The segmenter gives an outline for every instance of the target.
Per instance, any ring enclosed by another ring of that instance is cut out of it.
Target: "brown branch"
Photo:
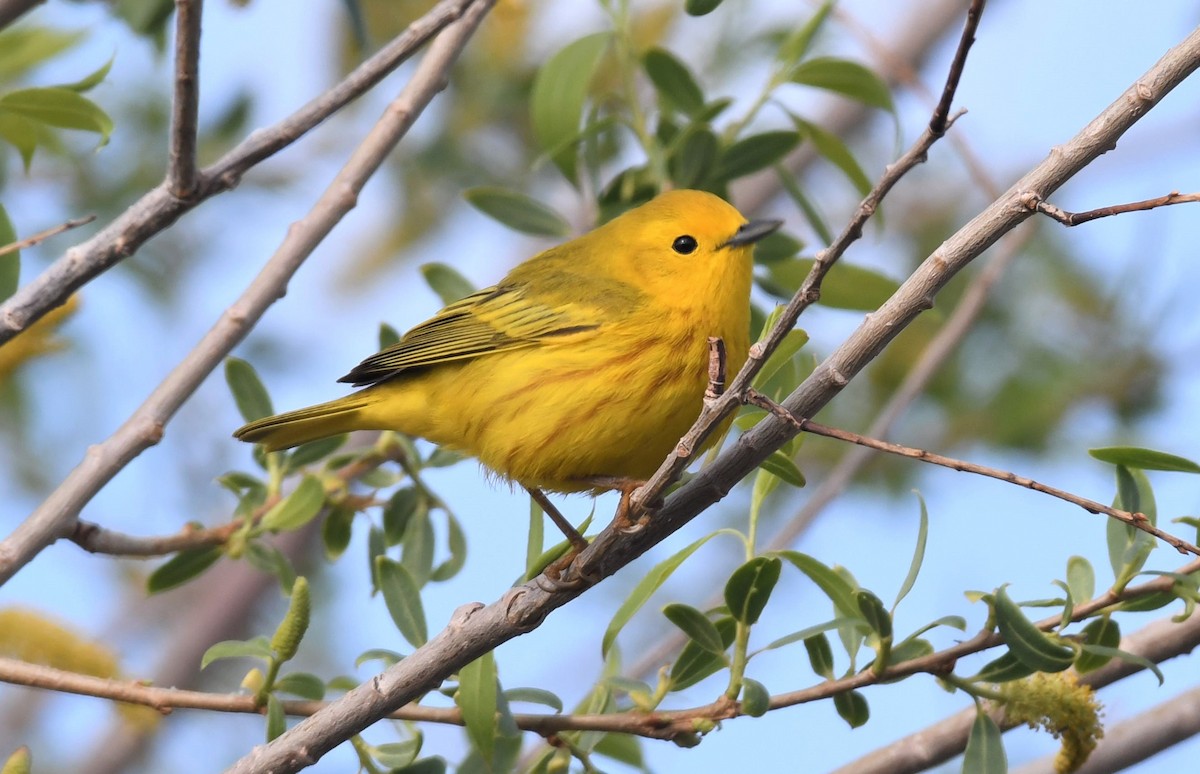
[[[1181,553],[1200,556],[1200,548],[1158,528],[1141,512],[1134,513],[1110,507],[1103,504],[1007,471],[957,459],[915,448],[867,437],[859,434],[827,426],[796,416],[768,397],[752,389],[745,396],[746,402],[759,407],[791,424],[801,431],[851,443],[872,449],[953,469],[962,472],[968,472],[1004,481],[1072,503],[1094,514],[1103,514],[1149,534],[1169,544]]]
[[[25,238],[0,247],[0,256],[15,252],[37,244],[43,241],[66,231],[90,223],[96,219],[96,215],[92,214],[76,219],[72,219],[53,227],[34,234]]]
[[[194,709],[235,713],[261,714],[264,710],[251,695],[214,693],[153,686],[136,681],[101,678],[0,657],[0,682],[148,706],[166,714],[176,709]],[[744,716],[740,704],[723,697],[710,704],[682,709],[645,712],[635,710],[602,714],[567,714],[513,713],[518,728],[546,735],[568,731],[601,731],[632,734],[653,739],[675,740],[696,735],[696,721],[718,722]],[[888,666],[880,674],[868,669],[836,680],[827,680],[805,689],[774,695],[769,703],[772,711],[827,698],[855,689],[920,673],[943,674],[950,672],[959,658],[1004,644],[999,635],[985,630],[964,642],[933,654]],[[1074,608],[1071,620],[1078,622],[1117,603],[1172,589],[1173,578],[1161,577],[1118,593],[1109,592]],[[1125,641],[1121,647],[1157,662],[1187,652],[1200,637],[1200,617],[1195,617],[1190,635],[1172,637],[1165,648],[1158,638],[1151,643],[1155,649],[1146,654],[1147,643]],[[385,714],[388,719],[464,725],[459,708],[437,708],[411,704]],[[1122,661],[1123,667],[1091,674],[1083,680],[1098,688],[1142,669]],[[311,701],[283,701],[283,710],[291,716],[309,717],[329,706],[333,702]],[[1062,623],[1060,614],[1038,622],[1039,629],[1052,630]],[[1200,561],[1179,568],[1179,574],[1200,571]]]
[[[62,304],[73,292],[103,272],[135,253],[142,244],[174,223],[177,219],[210,197],[234,188],[248,170],[285,148],[382,80],[417,52],[430,39],[482,0],[443,0],[351,73],[343,81],[321,94],[288,117],[268,128],[255,131],[217,162],[201,171],[193,195],[185,201],[173,195],[165,182],[152,189],[93,237],[67,250],[63,256],[0,305],[0,345],[15,337],[52,309]]]
[[[1054,220],[1068,227],[1079,225],[1097,219],[1129,212],[1144,211],[1160,207],[1193,202],[1200,202],[1200,193],[1181,194],[1176,191],[1160,197],[1136,202],[1109,206],[1077,213],[1065,211],[1041,199],[1031,192],[1024,202],[1026,206],[1050,217]]]
[[[278,249],[239,298],[120,428],[104,442],[90,447],[84,459],[50,495],[0,545],[0,584],[6,581],[48,545],[72,534],[80,511],[103,486],[134,457],[160,440],[166,424],[189,396],[256,323],[269,306],[283,295],[288,281],[316,247],[356,203],[359,192],[433,98],[444,87],[450,67],[465,40],[461,30],[473,30],[492,4],[492,0],[475,0],[463,18],[471,23],[454,25],[457,34],[437,38],[456,42],[437,46],[437,56],[427,55],[399,96],[390,105],[305,217],[291,226]]]
[[[166,186],[171,195],[178,199],[187,200],[193,196],[198,184],[196,161],[197,147],[199,83],[199,54],[203,0],[176,0],[176,43],[174,89]]]
[[[0,29],[6,27],[15,21],[20,17],[35,7],[45,2],[45,0],[0,0]]]

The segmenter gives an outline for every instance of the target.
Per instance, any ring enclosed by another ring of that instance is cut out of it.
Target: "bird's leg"
[[[615,529],[627,534],[639,531],[644,527],[644,519],[649,515],[643,512],[635,521],[632,517],[632,496],[635,491],[647,483],[643,480],[626,477],[606,476],[594,476],[584,479],[584,482],[597,488],[617,491],[622,494],[612,523]],[[652,506],[643,503],[643,510],[647,510]]]
[[[563,534],[574,550],[572,556],[581,552],[588,547],[589,543],[572,525],[541,490],[535,487],[524,487],[537,504],[541,507],[543,511],[554,523]]]

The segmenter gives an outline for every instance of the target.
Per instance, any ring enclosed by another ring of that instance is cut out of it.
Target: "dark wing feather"
[[[522,285],[488,287],[448,306],[434,317],[410,330],[400,341],[368,358],[339,380],[358,386],[375,384],[407,369],[472,358],[515,349],[538,346],[545,338],[595,329],[601,324],[599,317],[573,305],[551,306],[528,297]]]

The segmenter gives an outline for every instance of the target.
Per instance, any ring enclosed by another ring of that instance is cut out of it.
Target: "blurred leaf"
[[[393,769],[388,774],[446,774],[447,770],[447,764],[445,760],[438,756],[419,760],[401,769]]]
[[[834,694],[834,703],[839,716],[848,723],[851,728],[859,728],[869,720],[869,707],[865,698],[860,692],[853,690],[845,693]]]
[[[914,585],[922,565],[925,552],[928,532],[928,513],[926,504],[922,495],[914,490],[920,504],[918,533],[915,547],[909,570],[893,604],[893,610],[898,606]]]
[[[716,627],[706,615],[696,608],[681,603],[673,603],[663,607],[663,613],[667,618],[687,635],[689,639],[704,649],[714,653],[721,654],[725,653],[725,646]]]
[[[755,262],[759,264],[765,264],[796,256],[803,247],[803,243],[798,239],[782,231],[777,231],[755,242],[754,256]]]
[[[1121,590],[1140,571],[1156,544],[1154,537],[1145,532],[1110,517],[1107,521],[1107,546],[1114,577],[1114,589]],[[1141,513],[1147,517],[1151,524],[1156,524],[1157,516],[1155,499],[1149,480],[1143,471],[1118,465],[1115,469],[1118,494],[1114,501],[1114,508],[1132,513]]]
[[[719,149],[719,141],[715,134],[706,127],[687,131],[677,152],[669,160],[671,176],[676,185],[681,188],[694,188],[700,186],[707,179],[713,168]]]
[[[781,450],[777,450],[760,464],[760,468],[769,472],[783,481],[800,489],[806,485],[805,477],[791,457]]]
[[[721,153],[717,161],[717,167],[713,176],[716,181],[726,181],[738,178],[772,165],[784,157],[800,143],[800,135],[792,131],[770,131],[747,137],[732,144]]]
[[[289,495],[274,506],[264,515],[260,523],[263,528],[274,532],[292,531],[300,528],[313,519],[320,511],[325,501],[325,490],[320,480],[310,475],[305,475],[298,486]]]
[[[400,742],[387,743],[371,746],[371,753],[376,762],[390,770],[403,769],[411,765],[419,754],[423,741],[422,735],[418,735],[413,738]]]
[[[7,81],[41,63],[74,46],[82,40],[85,33],[81,31],[64,31],[42,26],[20,25],[0,31],[0,81]]]
[[[640,740],[632,734],[616,733],[604,734],[593,748],[593,752],[626,764],[632,767],[645,770]]]
[[[363,664],[373,660],[379,660],[384,664],[385,668],[392,666],[403,658],[403,655],[397,652],[385,649],[374,648],[365,651],[356,658],[355,663],[355,667],[361,667]]]
[[[812,41],[816,34],[823,26],[834,4],[831,0],[826,0],[806,22],[787,38],[779,48],[776,55],[778,62],[786,69],[790,69],[800,61],[808,51]]]
[[[101,135],[101,144],[106,143],[113,129],[113,122],[102,109],[90,100],[69,88],[57,87],[38,87],[13,91],[0,96],[0,113],[8,113],[57,128],[92,132]]]
[[[349,437],[345,433],[309,442],[299,446],[288,456],[284,475],[296,472],[303,467],[318,461],[332,454],[340,448]]]
[[[322,525],[322,540],[326,559],[330,562],[336,561],[344,552],[348,546],[352,535],[352,527],[355,514],[351,509],[340,507],[331,507]]]
[[[379,556],[375,560],[381,590],[388,610],[400,632],[411,645],[418,647],[424,645],[427,640],[426,620],[418,588],[408,570],[401,564],[384,556]]]
[[[759,649],[756,653],[775,649],[801,641],[830,630],[849,625],[862,627],[864,630],[869,628],[865,621],[857,618],[837,618],[829,621],[811,626],[777,639]]]
[[[249,543],[243,556],[253,567],[277,578],[283,593],[290,594],[296,575],[295,571],[289,559],[276,547],[265,542],[256,540]]]
[[[430,576],[430,580],[440,582],[448,580],[458,574],[465,564],[467,553],[467,546],[465,534],[458,520],[451,514],[447,513],[448,545],[450,557],[435,567]]]
[[[161,47],[166,25],[174,10],[174,0],[116,0],[114,9],[117,16],[126,22],[133,31],[141,35],[149,37],[159,37]]]
[[[746,715],[753,717],[762,717],[770,708],[770,694],[763,684],[749,678],[743,678],[742,685],[741,706]]]
[[[234,398],[240,414],[247,423],[274,414],[270,398],[255,370],[247,361],[234,357],[227,357],[225,363],[225,378]]]
[[[1106,615],[1088,623],[1080,633],[1083,638],[1083,645],[1096,645],[1116,649],[1120,643],[1120,629],[1117,621]],[[1085,646],[1076,659],[1074,666],[1079,675],[1098,669],[1106,664],[1111,660],[1111,656],[1098,654],[1093,651],[1088,651]]]
[[[977,706],[976,716],[971,727],[964,754],[963,769],[964,774],[1007,774],[1007,759],[1002,743],[1000,729],[987,713]]]
[[[782,165],[776,165],[775,170],[785,191],[797,205],[823,244],[831,244],[834,238],[833,233],[814,203],[804,193],[794,175]]]
[[[818,126],[793,115],[792,118],[801,134],[811,142],[819,154],[843,172],[861,196],[866,196],[874,186],[846,145],[835,135]]]
[[[481,186],[466,190],[463,195],[477,209],[510,228],[528,234],[545,236],[568,237],[571,233],[570,225],[561,215],[548,206],[516,191],[492,186]]]
[[[719,655],[703,648],[690,640],[681,651],[679,656],[670,668],[669,679],[672,692],[687,689],[726,666],[728,662],[727,658],[723,653]],[[722,638],[723,650],[728,648],[733,642],[737,623],[731,617],[723,617],[713,622]]]
[[[1200,465],[1191,460],[1164,452],[1144,448],[1117,446],[1090,449],[1088,453],[1097,460],[1116,465],[1122,465],[1132,469],[1196,473],[1200,473]]]
[[[1067,570],[1067,580],[1073,602],[1079,604],[1090,600],[1094,597],[1095,581],[1093,568],[1086,558],[1079,556],[1071,556],[1068,561]]]
[[[601,32],[584,37],[571,43],[552,56],[539,70],[535,78],[530,98],[531,122],[534,135],[543,151],[553,153],[552,160],[562,173],[573,185],[577,183],[576,164],[577,152],[574,142],[568,147],[562,146],[578,136],[583,110],[591,80],[602,55],[609,44],[611,33]]]
[[[776,553],[780,557],[787,560],[806,575],[831,599],[838,614],[853,619],[862,619],[854,594],[854,590],[844,578],[811,556],[795,551],[788,550]]]
[[[390,547],[401,543],[405,538],[409,523],[415,515],[428,512],[428,500],[414,487],[409,486],[397,489],[384,507],[382,516],[384,541],[386,546]]]
[[[326,683],[319,677],[310,673],[296,672],[284,676],[275,682],[274,690],[281,693],[285,693],[297,696],[301,698],[313,701],[321,701],[325,698],[326,690]]]
[[[873,72],[859,63],[832,57],[817,57],[800,63],[792,70],[789,80],[796,83],[839,93],[867,105],[894,112],[894,106],[887,84]]]
[[[154,570],[147,580],[147,592],[152,594],[174,588],[201,574],[221,557],[221,549],[215,545],[181,551]]]
[[[420,269],[426,282],[437,295],[444,305],[449,305],[470,295],[475,292],[474,286],[454,268],[438,262],[432,262],[421,265]]]
[[[1160,686],[1164,684],[1165,679],[1161,670],[1157,664],[1148,658],[1113,647],[1108,647],[1100,645],[1084,644],[1082,648],[1083,652],[1097,657],[1108,658],[1118,658],[1151,671],[1156,677]]]
[[[428,508],[421,508],[415,512],[409,520],[404,535],[401,562],[411,575],[417,588],[424,587],[432,572],[435,546],[434,534]]]
[[[468,735],[474,748],[479,752],[490,769],[494,757],[497,734],[497,698],[498,676],[493,654],[490,651],[459,670],[459,686],[454,697],[456,705],[460,708]]]
[[[535,703],[552,708],[559,714],[565,709],[562,701],[556,694],[546,690],[535,688],[514,688],[504,690],[504,695],[510,703],[517,702]]]
[[[22,159],[25,171],[29,171],[32,159],[42,135],[39,129],[43,128],[38,123],[18,115],[10,114],[0,111],[0,138],[14,146],[18,151]]]
[[[899,287],[900,283],[875,271],[839,261],[829,272],[822,283],[819,303],[827,307],[863,311],[873,311],[883,304]],[[788,298],[799,288],[813,266],[813,259],[794,258],[775,262],[767,266],[770,285],[758,278],[760,284],[764,289],[781,297]]]
[[[82,79],[71,83],[61,84],[58,87],[81,93],[88,91],[103,81],[108,74],[115,60],[115,55],[104,64]]]
[[[236,640],[230,640],[219,642],[209,647],[202,656],[201,669],[218,660],[245,657],[258,658],[266,661],[271,659],[273,655],[268,639],[263,635],[246,641]]]
[[[984,665],[978,674],[971,678],[972,681],[995,683],[1001,683],[1026,677],[1032,674],[1036,671],[1020,661],[1011,651]]]
[[[19,288],[20,262],[20,250],[15,250],[0,256],[0,301],[8,299]],[[18,236],[4,206],[0,202],[0,248],[18,242]]]
[[[399,342],[401,337],[398,331],[392,326],[386,323],[381,323],[379,331],[378,340],[379,350],[385,349]]]
[[[267,707],[266,741],[270,742],[282,735],[286,730],[286,716],[282,704],[274,694],[268,696]]]
[[[725,586],[724,597],[731,614],[738,621],[746,625],[752,625],[757,622],[780,576],[782,562],[776,557],[759,556],[750,560],[734,571]]]
[[[1002,586],[993,593],[993,610],[999,633],[1015,657],[1023,664],[1035,671],[1055,673],[1068,668],[1074,660],[1076,652],[1072,647],[1060,644],[1040,630],[1020,609],[1007,593],[1006,588]]]
[[[687,115],[694,116],[703,111],[705,104],[703,92],[688,67],[667,50],[655,46],[643,55],[642,61],[644,68],[660,97],[666,104],[674,106]]]
[[[685,0],[685,10],[687,14],[698,17],[703,16],[713,11],[720,5],[723,0]]]
[[[815,674],[830,680],[834,679],[833,666],[833,654],[827,637],[823,632],[803,639],[811,666]]]

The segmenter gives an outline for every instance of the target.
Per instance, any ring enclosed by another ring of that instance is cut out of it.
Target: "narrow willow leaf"
[[[1101,461],[1136,469],[1196,473],[1200,473],[1200,465],[1189,459],[1164,452],[1138,447],[1102,447],[1089,450],[1088,454]]]
[[[863,726],[869,719],[869,707],[865,697],[859,692],[854,690],[844,693],[834,694],[834,703],[839,716],[848,723],[851,728],[857,728]]]
[[[234,398],[240,414],[247,423],[274,414],[269,396],[253,367],[247,361],[233,357],[227,357],[225,363],[225,377]]]
[[[870,106],[896,112],[886,83],[873,72],[859,63],[832,57],[817,57],[800,63],[793,69],[789,78],[792,82],[838,93]]]
[[[1153,536],[1115,519],[1109,519],[1107,527],[1107,543],[1109,555],[1115,578],[1114,588],[1119,591],[1141,570],[1150,553],[1157,546]],[[1114,504],[1116,508],[1133,513],[1143,513],[1152,525],[1157,523],[1156,503],[1150,482],[1143,471],[1118,465],[1115,470],[1118,494]]]
[[[1095,583],[1094,571],[1089,561],[1082,556],[1074,555],[1069,558],[1067,566],[1067,583],[1073,600],[1077,605],[1090,600],[1094,597]]]
[[[16,291],[19,285],[20,265],[20,250],[0,255],[0,301],[6,300]],[[6,246],[18,241],[17,234],[4,206],[0,202],[0,247]]]
[[[383,526],[383,536],[388,547],[400,544],[405,538],[410,521],[419,514],[427,513],[428,503],[424,496],[414,487],[409,486],[397,489],[384,507],[382,516]]]
[[[829,621],[811,626],[772,641],[767,645],[754,652],[753,656],[761,652],[777,649],[809,638],[815,635],[845,626],[854,626],[861,627],[865,631],[870,629],[862,619],[836,618]]]
[[[64,84],[59,84],[57,88],[62,88],[81,93],[87,92],[103,81],[107,76],[115,60],[115,54],[107,62],[85,77],[77,81]]]
[[[372,580],[372,593],[378,592],[380,588],[380,580],[377,560],[385,554],[386,548],[383,530],[371,525],[368,535],[367,547],[369,564]]]
[[[1114,658],[1118,658],[1146,669],[1155,674],[1160,686],[1164,684],[1165,678],[1157,664],[1143,656],[1115,648],[1098,645],[1087,644],[1082,646],[1083,651],[1094,656]]]
[[[1116,649],[1120,643],[1120,631],[1119,624],[1108,615],[1089,622],[1080,633],[1083,638],[1084,645],[1096,645]],[[1098,654],[1093,651],[1088,651],[1085,646],[1076,659],[1074,665],[1077,672],[1083,674],[1098,669],[1106,664],[1111,660],[1111,656]]]
[[[204,572],[221,557],[221,549],[215,546],[209,546],[181,551],[154,570],[147,579],[147,592],[153,594],[179,586]]]
[[[805,23],[786,39],[777,52],[777,60],[784,69],[790,68],[797,64],[807,52],[814,37],[824,24],[833,6],[833,0],[826,0]]]
[[[780,576],[782,561],[776,557],[759,556],[750,560],[734,571],[725,586],[724,598],[732,616],[742,624],[753,625],[757,622]]]
[[[804,138],[809,140],[818,153],[842,172],[861,196],[866,196],[872,188],[872,182],[857,161],[846,144],[839,138],[821,127],[794,116],[793,121]]]
[[[562,712],[564,708],[563,702],[556,694],[543,689],[522,687],[522,688],[505,689],[503,693],[508,702],[519,702],[534,703],[550,707],[558,713]]]
[[[823,632],[803,639],[804,645],[814,673],[829,680],[833,680],[833,659],[832,650],[827,637]]]
[[[467,554],[466,536],[458,520],[451,514],[447,513],[448,540],[447,540],[450,557],[435,567],[430,576],[430,580],[441,582],[453,578],[465,565]]]
[[[266,740],[269,743],[281,735],[286,731],[286,716],[282,704],[276,696],[273,694],[268,697],[267,707]]]
[[[305,475],[298,486],[289,495],[274,506],[264,515],[260,525],[267,530],[279,532],[296,530],[308,523],[320,512],[325,500],[325,489],[320,480],[313,476]]]
[[[971,682],[1001,683],[1026,677],[1037,671],[1022,663],[1013,653],[1008,652],[988,663],[981,669],[979,673],[971,678]]]
[[[409,521],[404,534],[401,561],[410,574],[418,589],[426,584],[432,574],[435,546],[435,537],[429,512],[426,508],[418,510]]]
[[[460,708],[469,739],[491,769],[498,733],[497,721],[498,675],[493,654],[489,652],[459,670],[459,686],[454,698],[456,705]]]
[[[701,186],[708,178],[712,171],[719,151],[719,141],[715,133],[704,126],[687,132],[678,149],[669,160],[669,167],[672,180],[681,188],[693,188]]]
[[[776,165],[775,170],[783,188],[797,205],[823,244],[829,245],[833,242],[834,236],[828,224],[816,206],[802,190],[795,176],[782,165]]]
[[[601,32],[576,40],[553,55],[539,70],[535,78],[530,98],[531,122],[535,138],[543,151],[553,154],[552,160],[566,178],[574,185],[577,180],[575,143],[566,144],[579,136],[580,124],[590,83],[601,58],[612,37],[611,33]]]
[[[294,567],[286,555],[276,547],[263,541],[254,540],[248,544],[243,555],[247,562],[264,573],[272,575],[278,579],[283,593],[290,596],[296,575]]]
[[[632,767],[645,770],[644,760],[639,739],[634,734],[610,733],[603,736],[593,748],[593,752],[620,762]]]
[[[21,156],[25,171],[28,175],[34,154],[42,137],[43,127],[35,121],[16,115],[0,112],[0,138],[6,141],[15,147]]]
[[[977,708],[976,717],[971,727],[964,755],[963,768],[964,774],[1007,774],[1007,759],[1002,742],[1000,729],[987,713]]]
[[[885,302],[899,287],[899,283],[883,274],[839,261],[830,271],[821,287],[820,304],[827,307],[860,311],[873,311]],[[790,298],[807,276],[813,265],[813,259],[798,258],[776,262],[769,265],[766,277],[782,292],[778,294]],[[774,291],[764,285],[764,289]],[[758,282],[763,285],[761,277]]]
[[[259,658],[265,661],[273,658],[273,653],[268,640],[264,635],[248,640],[230,640],[219,642],[209,647],[202,656],[201,669],[218,660],[245,657]]]
[[[443,304],[449,305],[470,295],[476,291],[474,285],[454,268],[439,262],[429,262],[421,265],[420,270],[427,284],[436,293]]]
[[[689,639],[704,649],[717,654],[725,653],[725,646],[716,627],[704,613],[693,607],[678,603],[668,604],[663,609],[664,615],[687,635]]]
[[[762,387],[782,368],[789,363],[798,351],[810,340],[806,331],[797,329],[789,331],[755,378],[754,383],[755,387]]]
[[[831,599],[838,614],[853,619],[862,620],[854,594],[854,589],[842,576],[812,557],[796,551],[778,551],[777,556],[788,561],[807,576]]]
[[[671,691],[685,690],[727,666],[729,662],[724,653],[716,654],[699,646],[690,640],[681,651],[679,656],[671,667],[668,677]],[[723,649],[727,649],[733,642],[738,624],[731,617],[724,617],[713,622],[722,638]]]
[[[916,544],[908,572],[898,592],[892,608],[894,610],[909,592],[915,583],[922,565],[925,551],[928,532],[928,514],[926,502],[919,491],[914,490],[919,502],[919,524]]]
[[[427,625],[418,587],[406,568],[399,563],[384,556],[379,556],[375,561],[381,590],[388,610],[402,636],[415,647],[423,646],[427,640]]]
[[[544,549],[544,512],[534,499],[530,496],[529,526],[527,538],[526,557],[526,576],[531,578]]]
[[[993,609],[999,633],[1015,657],[1034,671],[1047,672],[1057,672],[1066,669],[1073,663],[1076,651],[1071,647],[1059,644],[1048,636],[1026,617],[1019,607],[1008,595],[1003,585],[993,594]]]
[[[673,106],[689,116],[694,116],[700,113],[705,107],[704,95],[695,78],[686,65],[665,49],[653,47],[643,55],[642,62],[644,68],[660,97],[667,104]]]
[[[70,88],[54,87],[18,89],[0,96],[0,115],[7,114],[15,115],[53,127],[92,132],[101,135],[101,144],[106,143],[113,129],[113,121],[98,105]]]
[[[352,536],[352,529],[355,513],[347,508],[336,507],[331,508],[322,525],[322,541],[326,560],[330,562],[336,561],[345,551],[348,546]]]
[[[654,567],[645,575],[618,609],[606,630],[602,640],[602,656],[607,656],[616,637],[624,626],[641,607],[647,602],[650,597],[684,561],[709,540],[720,534],[728,534],[740,538],[739,534],[731,530],[719,530],[699,539]]]
[[[718,7],[723,0],[685,0],[684,10],[688,15],[699,17],[710,13]]]
[[[806,480],[799,468],[789,455],[780,450],[776,450],[760,464],[760,468],[770,473],[785,482],[800,489],[806,485]]]
[[[298,447],[289,455],[285,469],[285,474],[289,474],[297,471],[303,467],[312,464],[329,456],[339,449],[348,438],[348,434],[341,434],[309,442]]]
[[[727,148],[720,154],[713,177],[718,181],[729,181],[768,167],[781,160],[800,143],[800,135],[792,131],[772,131],[750,136],[736,142]]]
[[[85,37],[86,30],[68,31],[35,25],[19,25],[15,28],[7,28],[0,32],[0,80],[12,80],[18,75],[76,45]]]
[[[517,231],[533,235],[563,237],[570,236],[571,229],[565,218],[548,206],[516,191],[492,186],[482,186],[466,190],[463,195],[475,207],[499,222]]]
[[[375,660],[381,661],[385,667],[389,667],[400,661],[404,656],[396,651],[376,648],[365,651],[356,658],[355,663],[355,667],[360,667],[365,663]]]
[[[770,695],[764,684],[749,678],[742,678],[741,709],[747,715],[753,717],[762,717],[770,708]]]
[[[320,701],[324,699],[327,688],[325,682],[319,677],[310,673],[296,672],[284,676],[276,681],[274,685],[274,690],[283,693],[294,695],[312,701]]]
[[[796,256],[804,248],[804,243],[794,236],[786,232],[777,231],[755,242],[754,255],[755,263],[764,264]]]

